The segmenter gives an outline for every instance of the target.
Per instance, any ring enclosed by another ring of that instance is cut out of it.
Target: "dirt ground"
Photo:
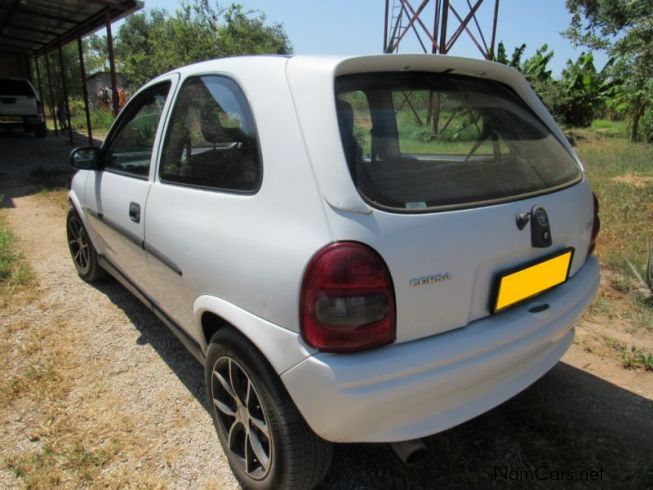
[[[20,241],[20,246],[36,275],[34,286],[0,311],[3,356],[0,367],[16,380],[0,404],[0,488],[57,486],[207,488],[237,488],[205,407],[202,368],[158,319],[112,279],[92,286],[80,281],[69,258],[64,230],[65,207],[59,198],[39,191],[29,180],[29,167],[0,166],[0,195],[4,195],[2,214]],[[526,468],[544,464],[553,471],[600,469],[606,486],[653,488],[653,373],[624,369],[619,360],[587,346],[595,336],[605,332],[627,343],[631,335],[620,323],[598,314],[579,322],[577,341],[556,367],[526,391],[487,414],[428,440],[431,451],[425,460],[408,468],[398,463],[388,445],[337,445],[333,465],[323,488],[453,488],[482,487],[504,483],[520,488],[520,482],[497,481],[497,467]],[[60,139],[49,138],[51,147],[29,150],[54,161],[53,154],[64,157],[69,149]],[[17,147],[25,149],[27,141],[10,142],[0,139],[0,154],[19,161]],[[22,378],[44,387],[39,393],[21,392]],[[558,482],[548,481],[534,486],[554,487]],[[27,364],[30,357],[40,360],[38,366]],[[584,482],[574,482],[573,488],[584,488]],[[643,346],[653,347],[645,338]]]

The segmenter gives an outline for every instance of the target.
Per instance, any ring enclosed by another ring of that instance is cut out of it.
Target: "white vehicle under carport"
[[[525,79],[514,69],[492,62],[428,55],[385,55],[361,57],[252,57],[215,60],[181,68],[156,78],[135,94],[119,116],[101,148],[78,148],[70,161],[79,170],[72,180],[67,228],[71,254],[80,277],[91,282],[110,272],[160,317],[204,366],[208,406],[232,470],[246,489],[311,488],[325,475],[331,459],[331,442],[390,442],[410,453],[405,443],[453,427],[498,405],[528,387],[557,363],[574,339],[574,323],[590,304],[599,284],[599,265],[592,253],[599,227],[598,206],[577,155]],[[436,103],[442,120],[437,132],[413,121],[432,114]]]
[[[18,78],[0,78],[0,129],[10,130],[17,129],[22,129],[26,132],[32,132],[38,137],[45,137],[47,134],[47,127],[43,116],[42,103],[37,92],[29,80]]]

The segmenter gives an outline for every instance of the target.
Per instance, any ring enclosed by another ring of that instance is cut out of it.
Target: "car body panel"
[[[152,295],[154,291],[144,249],[145,233],[145,217],[147,213],[147,199],[152,183],[150,178],[141,178],[131,175],[109,170],[89,170],[84,192],[83,208],[87,217],[88,227],[98,251],[132,281],[137,281],[140,289],[148,295]],[[179,77],[175,73],[160,78],[154,83],[147,84],[131,99],[130,103],[138,99],[139,94],[151,87],[163,82],[170,82],[171,85],[156,132],[150,164],[150,176],[153,175],[158,157],[158,143],[162,137],[163,125],[161,121],[165,119]],[[134,221],[130,216],[130,206],[138,206],[140,210],[140,220]],[[119,126],[121,121],[120,116],[113,124],[112,129]],[[111,141],[111,130],[106,141]],[[107,146],[103,145],[101,153]],[[130,108],[128,104],[123,110]]]
[[[450,428],[490,409],[523,390],[553,367],[567,350],[573,338],[573,324],[590,304],[599,286],[599,262],[592,256],[572,280],[536,299],[495,316],[476,321],[461,329],[410,342],[388,346],[367,352],[345,356],[321,353],[308,358],[283,374],[282,378],[295,403],[312,429],[323,438],[335,442],[392,442],[419,438]],[[546,310],[532,313],[528,310],[546,304],[551,305]]]
[[[329,204],[327,216],[335,240],[351,240],[363,242],[378,251],[387,263],[394,283],[397,306],[397,341],[407,341],[461,327],[472,321],[488,315],[496,277],[499,273],[568,247],[576,250],[570,273],[574,274],[584,262],[591,237],[592,209],[591,190],[585,181],[568,188],[530,198],[464,209],[427,212],[418,214],[395,213],[371,207],[355,189],[344,155],[336,114],[334,96],[324,97],[325,93],[333,93],[334,77],[344,74],[399,70],[404,71],[429,71],[471,75],[508,84],[530,106],[572,156],[580,170],[581,166],[568,142],[521,74],[501,64],[444,56],[420,55],[374,56],[325,63],[319,58],[296,58],[289,61],[287,71],[300,122],[314,169],[325,199]],[[545,249],[532,248],[530,226],[520,231],[516,225],[515,216],[531,210],[534,206],[543,206],[549,215],[553,245]],[[418,277],[445,275],[448,280],[417,287],[411,286],[411,281]]]
[[[299,332],[297,303],[301,278],[305,265],[315,251],[331,240],[322,205],[322,200],[311,172],[301,134],[297,125],[283,69],[286,58],[262,58],[240,70],[230,69],[230,65],[238,66],[237,60],[224,60],[217,71],[202,68],[212,62],[201,63],[193,74],[207,73],[231,77],[244,92],[256,122],[263,161],[263,181],[259,190],[253,195],[235,193],[164,183],[157,176],[150,192],[146,217],[146,249],[151,247],[160,252],[159,257],[148,255],[153,280],[158,286],[155,298],[179,324],[191,331],[194,329],[193,300],[202,295],[216,296],[283,328]],[[174,263],[181,272],[181,276],[160,260],[161,255]],[[261,83],[261,70],[266,72],[265,83]],[[198,256],[206,258],[198,268]],[[187,75],[182,71],[181,85]],[[174,221],[175,227],[166,226]]]

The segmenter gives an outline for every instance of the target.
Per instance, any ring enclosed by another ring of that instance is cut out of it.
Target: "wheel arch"
[[[314,350],[305,344],[298,333],[276,325],[215,296],[204,295],[197,298],[194,304],[194,317],[197,330],[196,334],[205,353],[212,336],[222,328],[229,327],[233,328],[253,343],[268,361],[277,373],[281,374],[313,354]]]

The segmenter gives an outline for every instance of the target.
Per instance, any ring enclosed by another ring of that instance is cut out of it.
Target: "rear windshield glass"
[[[0,96],[12,95],[13,96],[34,96],[34,93],[31,87],[27,82],[23,80],[9,79],[4,79],[0,78]]]
[[[500,83],[470,77],[416,72],[410,73],[381,73],[342,76],[336,79],[336,103],[342,143],[352,177],[362,195],[373,204],[390,209],[411,212],[440,208],[466,207],[516,199],[561,188],[580,180],[580,170],[570,154],[524,102],[508,87]]]

